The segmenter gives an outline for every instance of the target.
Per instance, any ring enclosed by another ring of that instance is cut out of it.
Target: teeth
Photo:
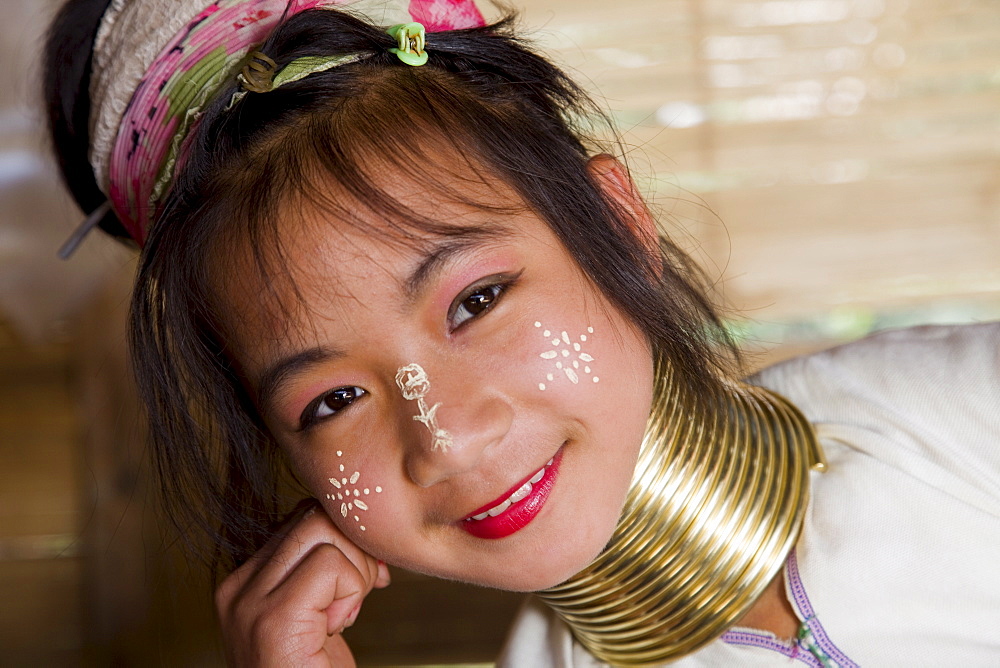
[[[500,504],[492,508],[487,513],[492,517],[498,516],[508,508],[512,504],[509,498]]]
[[[529,495],[532,489],[532,482],[527,482],[523,485],[508,498],[511,503],[515,503],[523,499]]]
[[[548,463],[513,493],[505,500],[499,504],[482,513],[472,516],[469,520],[482,520],[489,516],[494,518],[506,511],[512,504],[520,501],[527,497],[531,492],[535,483],[539,482],[546,472],[546,468],[554,462],[551,458]]]

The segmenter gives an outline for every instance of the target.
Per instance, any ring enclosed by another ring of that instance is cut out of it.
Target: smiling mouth
[[[460,526],[469,533],[479,538],[494,539],[506,537],[527,526],[539,513],[547,498],[557,476],[562,454],[561,450],[541,468],[499,499],[477,510],[460,522]]]
[[[544,476],[548,467],[552,466],[554,460],[550,459],[545,466],[544,466],[532,476],[512,494],[506,499],[484,512],[474,515],[465,521],[480,521],[488,517],[495,517],[500,515],[506,511],[510,506],[522,500],[530,495],[533,489],[533,485],[538,483]]]

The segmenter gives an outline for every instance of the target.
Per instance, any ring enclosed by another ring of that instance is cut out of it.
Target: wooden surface
[[[524,22],[539,42],[604,99],[624,135],[625,156],[668,232],[695,255],[718,282],[719,295],[741,315],[732,326],[754,351],[753,367],[893,325],[1000,318],[1000,2],[981,0],[524,0]],[[113,243],[91,237],[70,264],[57,262],[53,251],[79,220],[47,162],[35,91],[39,35],[55,0],[5,0],[5,23],[0,28],[0,90],[0,375],[0,665],[219,665],[220,657],[204,580],[179,554],[151,509],[150,484],[122,347],[121,320],[130,269]],[[518,598],[400,574],[391,589],[374,594],[351,635],[363,661],[371,663],[482,661],[492,657]]]
[[[206,571],[201,563],[191,562],[157,510],[136,401],[125,363],[123,331],[129,274],[123,271],[117,282],[108,286],[80,320],[78,332],[70,342],[40,350],[24,345],[12,333],[0,331],[0,560],[0,666],[120,665],[223,666]],[[349,639],[361,665],[392,665],[489,662],[494,657],[521,598],[517,595],[446,582],[395,570],[392,586],[369,597]]]
[[[0,665],[75,665],[79,660],[83,641],[81,583],[83,560],[80,555],[79,531],[83,520],[80,499],[84,469],[78,444],[80,423],[70,385],[69,351],[62,345],[27,351],[0,331],[0,519]]]

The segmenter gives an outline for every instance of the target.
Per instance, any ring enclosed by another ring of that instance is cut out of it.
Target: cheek
[[[594,352],[594,343],[595,331],[591,325],[566,329],[546,326],[542,321],[535,321],[531,345],[538,349],[537,358],[542,363],[536,365],[539,369],[537,388],[541,393],[566,384],[566,389],[600,383],[599,362]]]
[[[345,533],[368,532],[368,519],[385,513],[384,504],[389,498],[376,470],[369,468],[355,468],[345,457],[342,451],[337,450],[333,466],[334,470],[325,472],[325,480],[321,479],[319,488],[326,491],[319,495],[328,513]]]

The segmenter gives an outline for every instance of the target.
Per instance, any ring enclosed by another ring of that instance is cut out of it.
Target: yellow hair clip
[[[260,51],[253,51],[249,56],[249,60],[237,78],[243,90],[256,93],[265,93],[270,91],[273,86],[274,73],[276,65],[275,61]]]
[[[425,50],[425,29],[423,25],[416,22],[394,25],[386,32],[397,40],[397,47],[388,49],[393,53],[404,63],[413,66],[421,66],[427,62],[428,56]]]

